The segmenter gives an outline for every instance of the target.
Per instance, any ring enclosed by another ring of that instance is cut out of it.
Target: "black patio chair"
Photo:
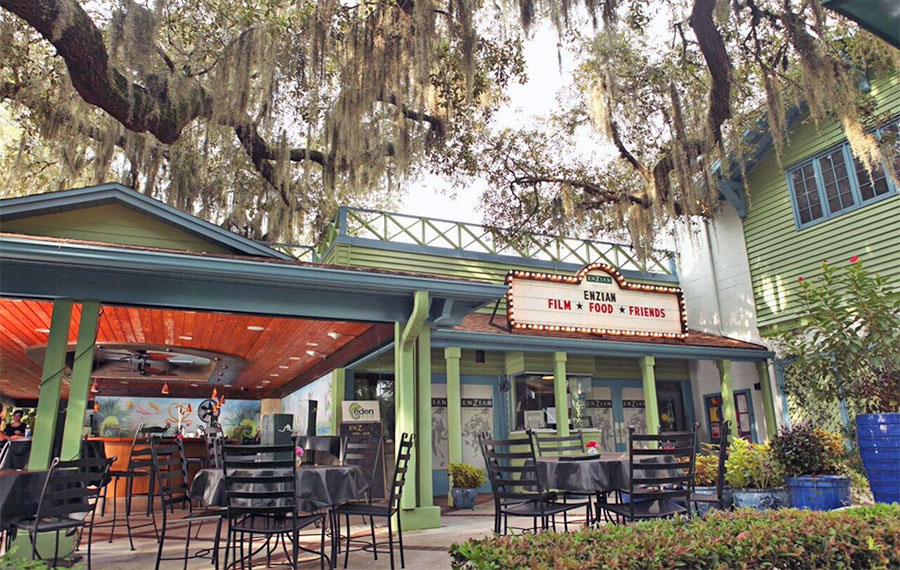
[[[551,432],[538,432],[534,430],[527,430],[528,435],[532,438],[538,457],[557,457],[565,454],[580,453],[585,453],[585,444],[582,431],[578,430],[573,431],[567,436],[561,436]],[[569,491],[558,491],[564,504],[575,504],[586,509],[586,522],[593,521],[592,494],[581,493]],[[564,529],[568,532],[568,525],[567,512],[563,512]],[[602,500],[598,495],[598,501]]]
[[[375,539],[373,518],[386,518],[388,529],[390,562],[391,570],[395,567],[392,517],[396,515],[397,519],[397,529],[401,568],[405,568],[405,563],[402,536],[402,525],[400,511],[400,503],[405,483],[408,466],[415,440],[415,435],[403,433],[397,449],[396,462],[393,480],[387,500],[383,502],[379,501],[372,501],[364,503],[348,503],[332,510],[336,527],[340,525],[340,516],[345,515],[347,530],[347,539],[345,552],[344,569],[348,565],[350,546],[350,516],[356,516],[369,517],[372,531],[372,541],[371,546],[375,561],[377,558],[377,544]]]
[[[183,560],[186,568],[188,559],[201,557],[208,549],[204,549],[191,556],[190,551],[191,530],[193,525],[201,525],[205,522],[216,522],[216,529],[212,560],[217,570],[218,566],[219,539],[223,517],[226,512],[224,508],[212,508],[194,511],[190,497],[183,458],[183,446],[178,444],[178,439],[153,438],[150,443],[154,474],[156,481],[156,487],[161,507],[161,518],[159,526],[159,543],[155,566],[158,570],[162,560]],[[187,525],[184,556],[164,558],[162,554],[167,534],[171,527]],[[187,505],[187,514],[176,518],[170,516],[170,510],[175,504]]]
[[[32,559],[43,560],[38,548],[37,533],[55,532],[54,554],[51,567],[56,566],[59,559],[59,545],[60,533],[65,532],[69,536],[88,527],[87,568],[91,569],[91,547],[96,505],[102,483],[106,478],[112,459],[87,458],[70,461],[61,461],[56,457],[51,464],[41,493],[35,517],[17,521],[11,525],[8,540],[14,539],[18,530],[27,531],[32,547]]]
[[[240,563],[242,569],[246,560],[252,569],[253,554],[266,548],[267,566],[273,550],[270,546],[271,539],[280,540],[293,568],[297,568],[299,550],[320,555],[323,570],[327,556],[325,552],[325,516],[321,513],[300,513],[297,499],[298,483],[293,445],[223,445],[223,462],[228,524],[228,536],[225,553],[225,568],[228,568],[229,551],[233,551],[234,560],[232,567]],[[300,530],[317,523],[321,523],[321,551],[315,552],[299,545]],[[253,535],[261,535],[266,539],[257,551],[253,550]],[[292,553],[288,554],[284,539],[291,540]],[[244,554],[245,536],[249,536],[248,553]]]
[[[151,439],[160,438],[165,434],[166,428],[152,426],[146,427],[141,423],[136,430],[130,450],[128,465],[126,471],[112,471],[111,476],[115,478],[114,491],[115,497],[119,479],[124,478],[126,495],[125,508],[125,521],[131,550],[135,550],[133,542],[132,530],[152,526],[157,540],[159,535],[156,520],[153,509],[156,479],[154,473],[151,444]],[[146,499],[145,515],[149,517],[151,521],[138,524],[133,523],[132,514],[134,499],[142,497]],[[136,493],[134,489],[134,482],[139,479],[147,479],[147,491]],[[115,528],[114,523],[109,539],[111,543]],[[116,515],[114,510],[114,522]]]
[[[479,443],[486,465],[495,505],[494,528],[495,533],[501,534],[501,520],[503,535],[508,534],[508,518],[512,516],[532,518],[534,532],[538,531],[538,520],[541,529],[548,530],[552,522],[555,529],[555,515],[582,507],[578,504],[565,504],[557,501],[558,494],[544,490],[537,472],[535,452],[531,438],[511,440],[492,439],[488,433],[479,434]],[[524,448],[520,451],[513,451],[515,447]]]
[[[725,464],[728,454],[730,430],[730,421],[726,420],[721,425],[721,432],[717,452],[718,459],[717,464],[718,468],[716,482],[716,489],[715,493],[698,493],[694,491],[695,484],[692,483],[692,491],[690,497],[691,504],[696,507],[700,504],[708,504],[720,510],[725,508],[724,492],[726,469]]]
[[[208,459],[207,463],[209,467],[222,469],[222,445],[224,441],[224,435],[221,428],[218,424],[214,424],[203,430],[203,434],[205,439]]]
[[[10,440],[5,440],[0,448],[0,469],[3,469],[6,459],[8,453],[11,446]]]
[[[342,437],[341,465],[357,467],[363,472],[367,486],[365,493],[367,502],[371,502],[373,486],[379,480],[377,473],[379,462],[383,457],[384,447],[384,438],[379,436],[375,438],[354,435]],[[384,496],[379,493],[377,496]]]
[[[636,434],[633,426],[629,426],[629,464],[630,480],[628,488],[620,489],[621,493],[627,493],[627,502],[602,504],[603,508],[614,517],[616,523],[655,518],[668,518],[680,513],[690,516],[690,495],[693,482],[697,440],[697,425],[693,431],[669,432],[658,434]]]

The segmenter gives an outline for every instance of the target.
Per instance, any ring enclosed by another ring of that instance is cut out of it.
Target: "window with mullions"
[[[828,219],[882,197],[896,193],[897,189],[889,178],[883,164],[868,173],[862,163],[853,156],[848,144],[844,143],[789,169],[787,173],[797,226],[801,228]],[[900,137],[898,131],[898,123],[894,122],[878,130],[876,134],[886,144],[894,148],[893,165],[895,172],[900,172]]]

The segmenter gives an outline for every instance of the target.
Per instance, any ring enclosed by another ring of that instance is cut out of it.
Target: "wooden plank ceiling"
[[[304,377],[304,373],[321,371],[323,361],[332,361],[336,352],[347,360],[388,340],[374,337],[389,334],[387,327],[373,324],[269,317],[263,316],[103,305],[98,329],[97,345],[123,345],[140,351],[144,346],[155,352],[184,349],[200,355],[202,350],[243,360],[242,368],[224,392],[230,397],[276,397],[286,389],[294,389],[315,378]],[[52,302],[2,298],[0,302],[0,395],[13,400],[35,400],[38,394],[42,369],[42,354],[47,342],[52,309]],[[172,375],[156,374],[141,377],[123,367],[122,378],[103,378],[99,380],[99,395],[159,396],[166,380],[172,397],[208,397],[213,386],[201,381],[180,381]],[[74,351],[81,306],[75,303],[69,332],[70,354]],[[63,398],[68,394],[68,374],[63,391]],[[111,367],[107,366],[102,373],[107,377]]]

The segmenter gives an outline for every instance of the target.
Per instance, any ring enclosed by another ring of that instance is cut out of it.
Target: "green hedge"
[[[678,570],[786,569],[900,569],[900,505],[877,505],[834,512],[817,512],[804,510],[712,512],[705,519],[648,521],[625,526],[612,525],[565,534],[545,533],[475,539],[451,546],[450,552],[454,568],[459,570],[520,569]]]

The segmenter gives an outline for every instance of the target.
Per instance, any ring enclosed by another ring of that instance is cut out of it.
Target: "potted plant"
[[[735,438],[732,442],[726,462],[726,481],[732,488],[734,507],[748,507],[758,510],[776,509],[789,506],[789,498],[778,464],[773,460],[768,444],[754,444],[740,438]]]
[[[772,455],[784,474],[792,507],[816,510],[831,510],[850,505],[850,478],[842,473],[843,443],[841,436],[818,429],[807,423],[802,423],[790,429],[782,429],[770,442]]]
[[[809,417],[825,418],[834,416],[840,404],[850,418],[854,418],[859,451],[875,500],[883,503],[900,502],[900,333],[900,291],[891,288],[887,279],[865,270],[859,256],[853,256],[841,271],[826,261],[822,263],[822,277],[814,282],[800,277],[800,312],[804,319],[799,327],[780,334],[781,350],[792,362],[786,369],[786,391],[797,399]],[[844,426],[850,431],[854,424]]]
[[[486,483],[486,478],[484,470],[465,463],[450,463],[447,470],[451,480],[451,495],[453,499],[454,507],[458,509],[473,509],[477,495],[477,490]]]

